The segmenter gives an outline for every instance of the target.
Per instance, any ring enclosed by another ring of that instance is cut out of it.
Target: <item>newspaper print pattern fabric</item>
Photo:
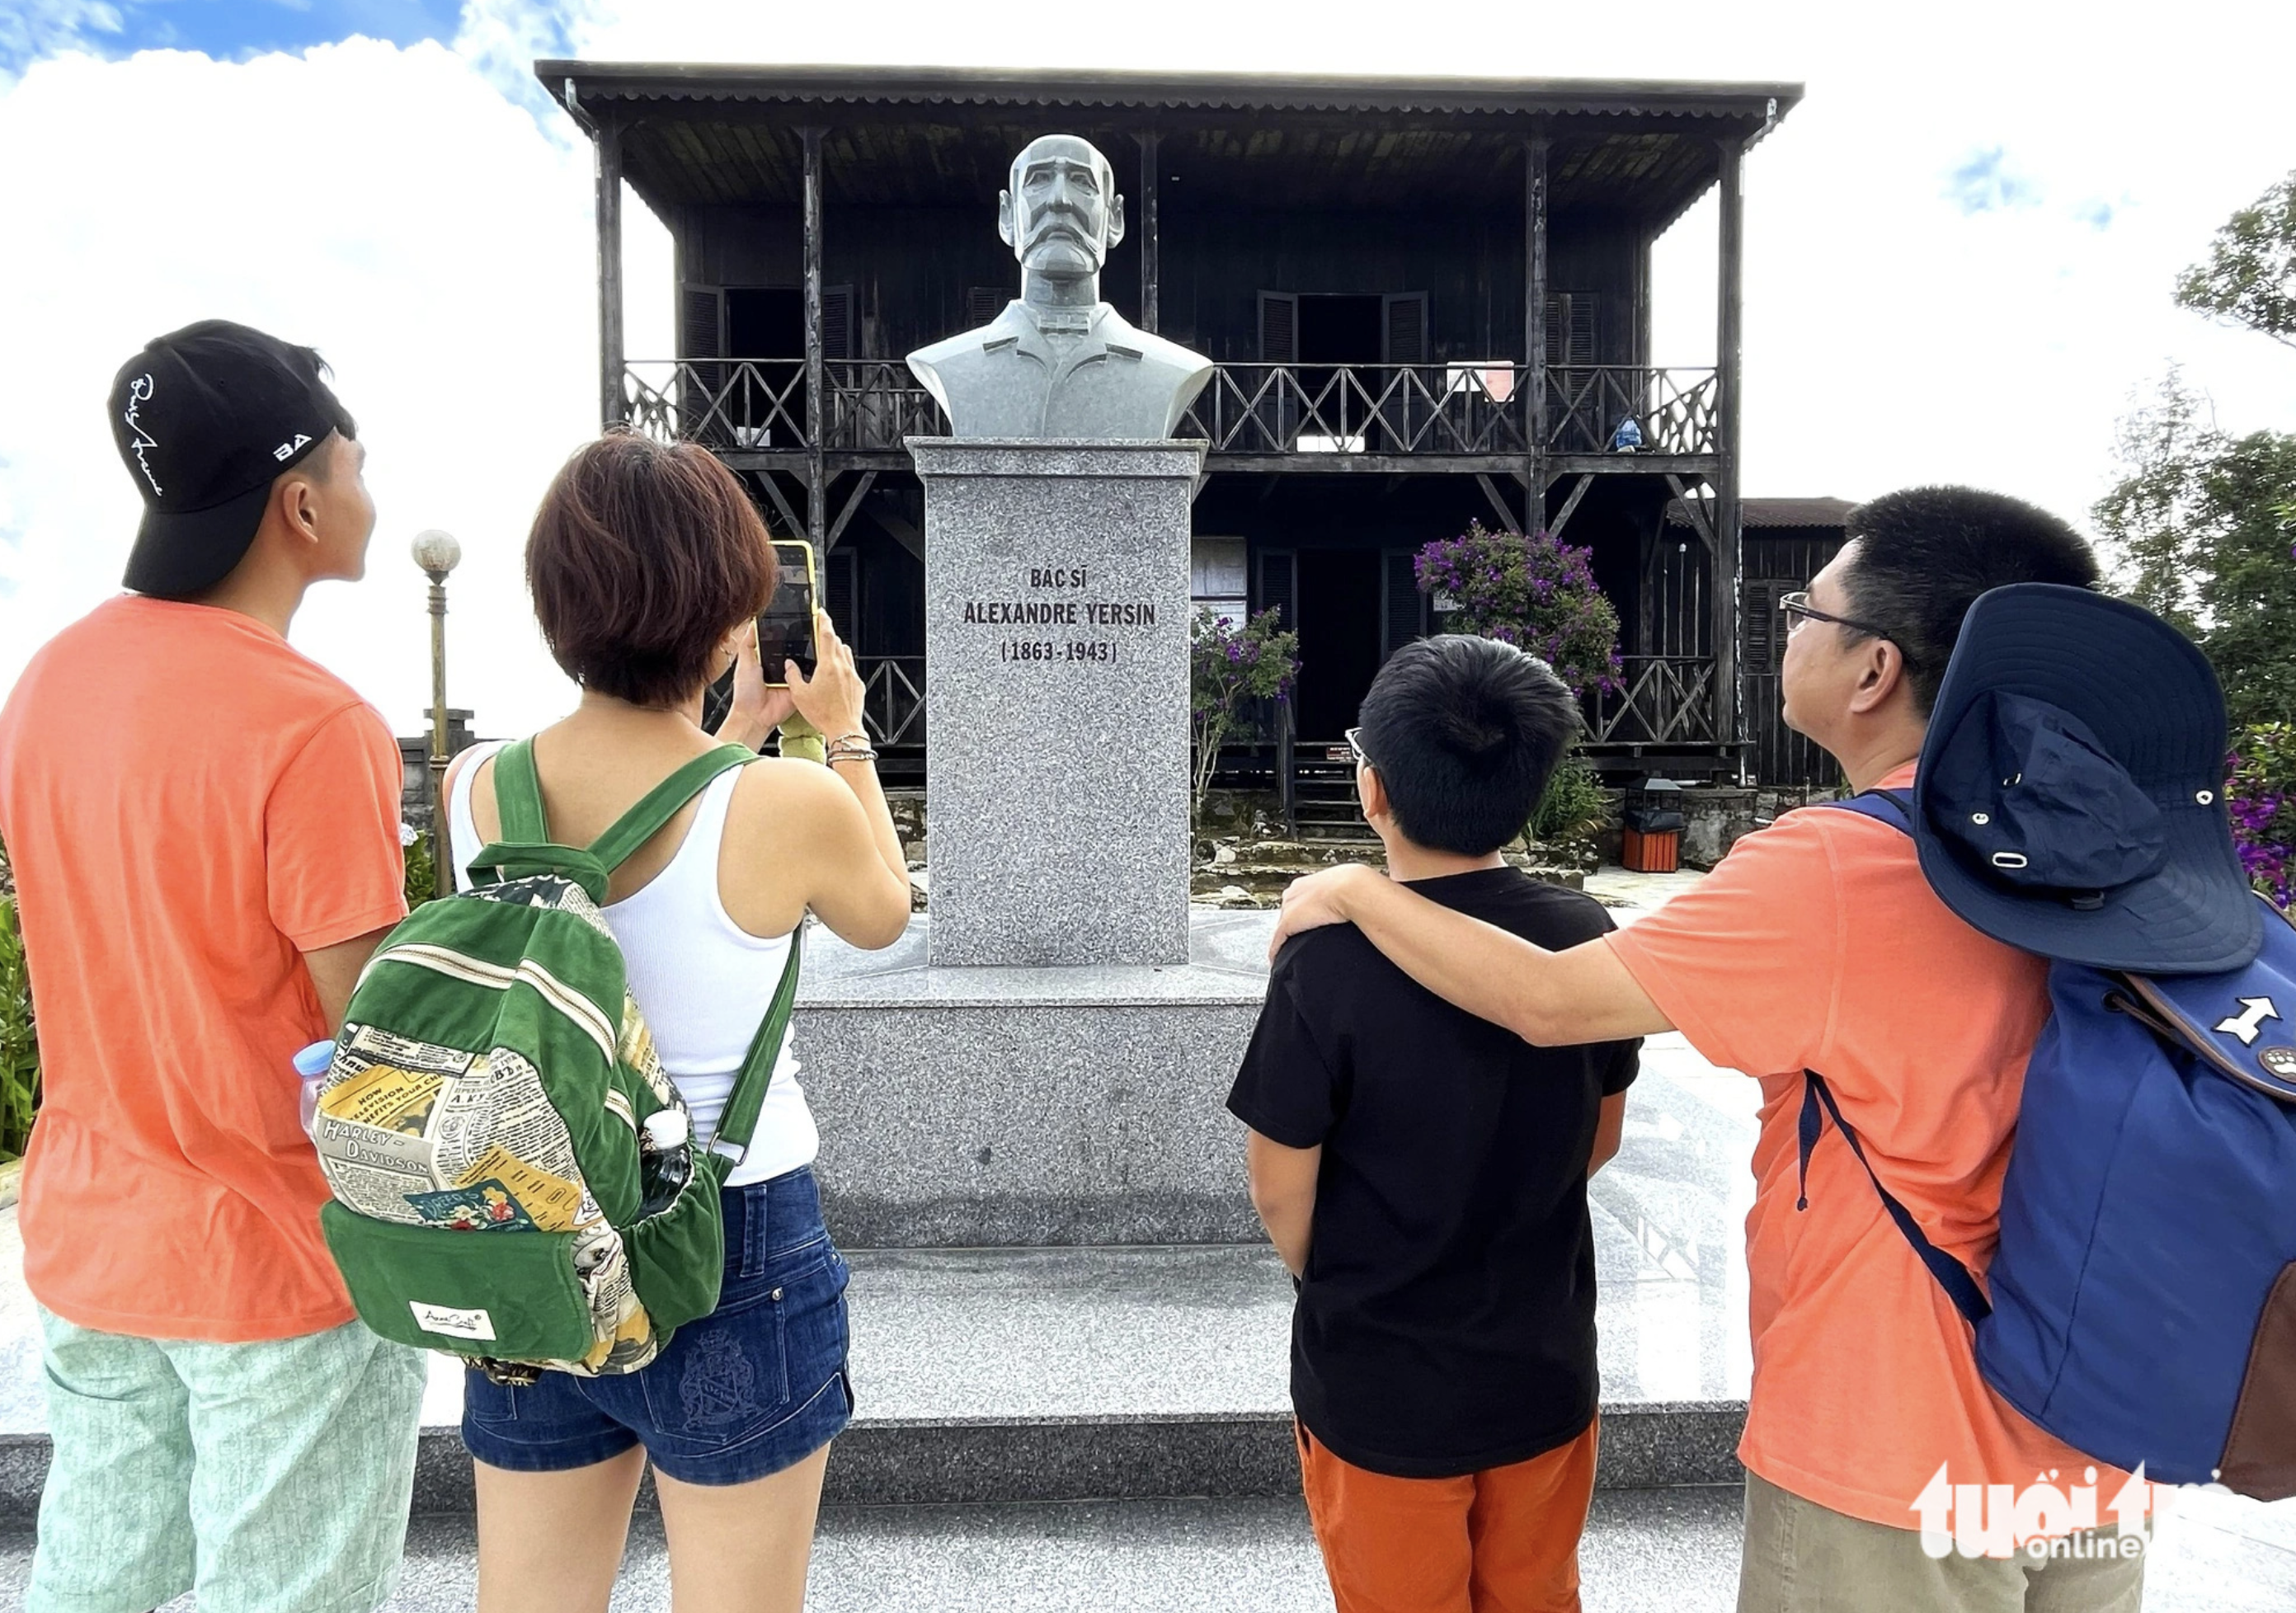
[[[416,1039],[356,1017],[362,1005],[357,994],[315,1116],[315,1145],[337,1200],[347,1209],[374,1221],[463,1234],[567,1233],[574,1277],[588,1306],[595,1344],[579,1359],[534,1363],[584,1375],[632,1371],[653,1359],[663,1341],[636,1295],[625,1242],[586,1181],[575,1136],[559,1106],[576,1094],[562,1084],[558,1101],[527,1052],[500,1042],[476,1052]],[[492,1029],[529,1043],[578,1039],[594,1049],[608,1077],[595,1093],[603,1113],[634,1140],[640,1118],[632,1096],[611,1079],[618,1065],[635,1075],[652,1111],[682,1105],[626,984],[614,1016],[567,977],[594,972],[564,966],[597,945],[551,947],[546,962],[531,938],[516,961],[485,957],[436,939],[404,940],[394,935],[369,964],[359,987],[392,970],[412,975],[406,987],[463,986],[480,1000],[504,999],[505,1019]],[[589,894],[566,879],[537,877],[483,888],[471,898],[571,915],[611,949],[611,936]],[[546,1011],[509,1019],[506,999],[521,987]]]

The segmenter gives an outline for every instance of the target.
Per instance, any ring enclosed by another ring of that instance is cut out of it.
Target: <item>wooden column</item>
[[[625,360],[621,219],[622,162],[619,124],[610,119],[599,122],[595,135],[595,209],[602,426],[610,427],[626,418],[623,385]]]
[[[1548,415],[1548,363],[1546,311],[1548,299],[1548,179],[1549,138],[1543,134],[1526,139],[1525,254],[1526,387],[1525,414],[1528,438],[1526,531],[1544,528],[1547,452],[1550,432]]]
[[[1160,270],[1159,241],[1159,194],[1158,191],[1160,134],[1153,129],[1136,134],[1141,153],[1138,232],[1141,277],[1140,328],[1152,334],[1160,331],[1159,286]]]
[[[1740,468],[1742,408],[1742,136],[1718,141],[1720,173],[1718,325],[1717,456],[1712,633],[1715,654],[1716,737],[1726,742],[1739,738],[1742,539]]]
[[[808,408],[808,537],[818,552],[825,547],[826,515],[824,442],[830,422],[824,370],[825,337],[823,286],[823,128],[808,127],[800,130],[804,153],[803,228],[803,285]]]

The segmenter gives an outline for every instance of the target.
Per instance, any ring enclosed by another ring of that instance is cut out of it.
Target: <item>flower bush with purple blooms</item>
[[[2284,912],[2296,907],[2296,725],[2266,723],[2238,732],[2228,761],[2227,801],[2235,842],[2244,869],[2256,888]]]
[[[1191,649],[1191,729],[1194,757],[1192,800],[1193,817],[1200,823],[1223,741],[1243,726],[1243,708],[1251,701],[1289,700],[1299,669],[1297,633],[1279,630],[1279,612],[1273,608],[1250,618],[1239,627],[1233,618],[1200,608],[1193,625]]]
[[[1488,531],[1477,521],[1462,536],[1428,543],[1415,557],[1414,569],[1420,591],[1436,596],[1448,631],[1488,637],[1515,645],[1546,660],[1574,693],[1619,689],[1622,674],[1617,611],[1592,577],[1590,550],[1561,544],[1543,529],[1529,535]]]

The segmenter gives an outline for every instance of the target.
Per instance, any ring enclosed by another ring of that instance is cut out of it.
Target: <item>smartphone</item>
[[[762,670],[767,686],[785,687],[784,661],[793,661],[808,680],[815,675],[817,661],[816,619],[817,599],[814,553],[808,542],[775,540],[773,545],[779,569],[777,587],[769,607],[756,618]]]

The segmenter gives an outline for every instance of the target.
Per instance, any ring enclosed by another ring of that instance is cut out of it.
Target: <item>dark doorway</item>
[[[801,358],[806,350],[802,291],[797,288],[730,288],[726,291],[728,357],[756,359]]]
[[[1382,362],[1383,299],[1377,295],[1308,294],[1300,297],[1297,356],[1301,364],[1350,364]]]
[[[727,409],[742,446],[761,447],[796,446],[801,440],[796,434],[809,426],[802,380],[806,347],[802,291],[796,288],[727,288],[725,292],[727,356],[756,362],[740,374]],[[775,419],[776,399],[783,414]]]
[[[1297,555],[1300,673],[1296,708],[1300,739],[1316,742],[1336,741],[1356,723],[1360,703],[1381,664],[1381,555],[1374,550],[1302,550]]]

